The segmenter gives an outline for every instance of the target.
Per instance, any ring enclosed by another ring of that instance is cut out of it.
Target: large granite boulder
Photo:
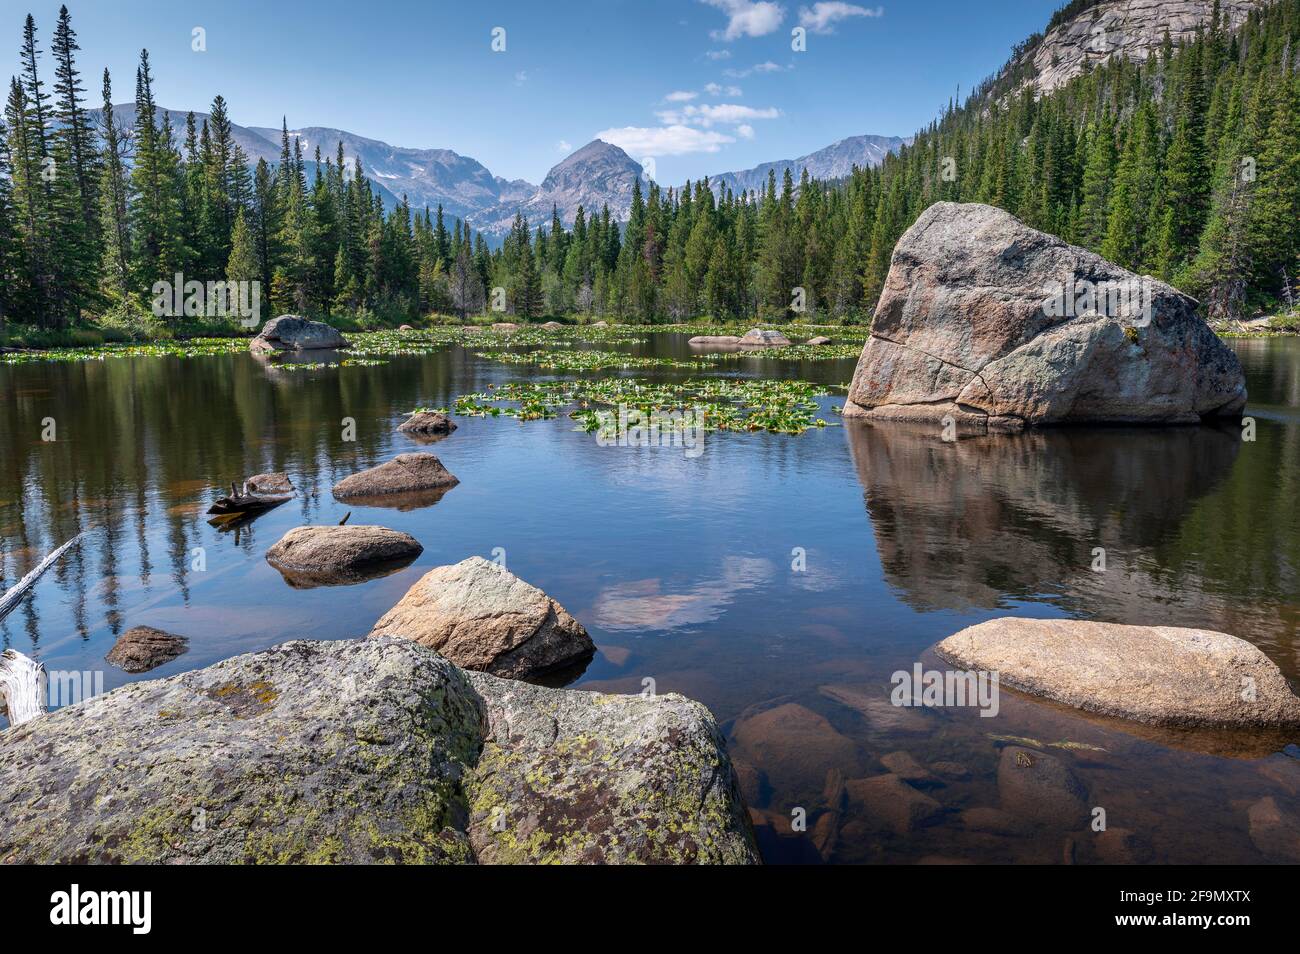
[[[1091,712],[1154,725],[1186,727],[1300,727],[1300,702],[1277,666],[1254,645],[1225,633],[1165,626],[1131,626],[1083,621],[1001,618],[969,627],[938,643],[936,651],[945,661],[965,669],[998,672],[1003,685]]]
[[[427,496],[427,502],[433,502],[460,481],[444,467],[437,456],[426,453],[403,453],[382,464],[352,474],[335,484],[332,490],[333,495],[340,500],[353,500],[364,503],[384,503],[386,498],[393,498],[394,504],[409,500],[418,502]]]
[[[355,583],[386,574],[409,564],[423,551],[422,545],[409,534],[380,526],[344,525],[340,526],[305,526],[293,528],[267,550],[266,559],[291,585],[302,588]]]
[[[0,858],[13,863],[377,863],[570,862],[753,863],[758,858],[735,778],[717,726],[705,708],[676,694],[646,699],[540,688],[468,673],[408,639],[328,642],[296,641],[163,680],[137,682],[7,730],[0,737]]]
[[[1246,398],[1245,380],[1239,361],[1198,316],[1196,302],[1170,286],[1115,266],[1097,255],[1030,228],[1005,212],[986,205],[939,202],[927,209],[899,241],[845,405],[846,416],[940,422],[950,416],[960,428],[1019,429],[1027,425],[1092,422],[1103,423],[1179,424],[1241,414]]]
[[[252,352],[294,351],[343,348],[350,345],[339,331],[326,323],[312,320],[296,315],[283,315],[267,321],[257,336],[250,340],[249,347]]]
[[[778,331],[753,328],[748,331],[738,339],[738,344],[745,347],[781,347],[788,346],[792,343],[785,335]]]
[[[596,649],[585,628],[549,596],[497,564],[476,556],[454,565],[438,567],[419,579],[396,605],[377,621],[369,636],[396,636],[411,639],[435,650],[462,667],[508,678],[535,678],[559,670],[567,670],[589,660]]]

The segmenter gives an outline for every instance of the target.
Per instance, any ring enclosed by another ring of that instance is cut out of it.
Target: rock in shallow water
[[[188,648],[188,638],[145,626],[136,626],[123,633],[105,657],[107,662],[129,673],[140,673],[154,669],[184,654]]]
[[[997,780],[1002,809],[1011,816],[1026,822],[1071,830],[1083,827],[1089,818],[1085,787],[1070,767],[1059,758],[1020,746],[1009,746],[1003,749],[998,768]]]
[[[340,642],[292,642],[171,678],[134,683],[4,732],[0,746],[0,857],[10,862],[281,863],[653,862],[754,863],[758,856],[719,731],[705,707],[673,694],[648,699],[539,688],[465,671],[409,640],[378,639]]]
[[[458,665],[508,678],[533,678],[580,664],[594,655],[595,646],[584,627],[547,594],[494,563],[479,557],[472,557],[454,565],[438,567],[421,578],[390,611],[379,619],[369,636],[400,636],[436,650]]]
[[[398,455],[384,463],[348,476],[333,486],[333,495],[339,499],[367,498],[380,500],[387,496],[399,497],[416,494],[439,495],[459,483],[458,479],[445,468],[436,456],[426,453],[408,453]]]
[[[1017,429],[1027,425],[1075,422],[1114,423],[1194,423],[1206,417],[1240,415],[1246,400],[1245,378],[1238,360],[1197,314],[1197,302],[1164,283],[1136,275],[1091,253],[1024,225],[1008,213],[987,205],[940,202],[927,209],[899,240],[844,409],[845,416],[938,422],[950,414],[959,426]],[[1114,296],[1095,309],[1086,298],[1089,288]],[[1133,308],[1121,308],[1118,298],[1131,291]]]
[[[743,346],[770,347],[776,347],[787,346],[791,344],[790,340],[784,335],[777,331],[754,328],[739,338],[738,343]]]
[[[1155,725],[1190,727],[1278,727],[1300,725],[1300,700],[1293,694],[1283,674],[1258,648],[1236,637],[1212,631],[1169,627],[1132,626],[1081,621],[1001,618],[964,629],[939,643],[935,651],[948,662],[967,669],[997,671],[1004,685],[1085,710]]]
[[[282,315],[267,321],[257,336],[250,340],[249,349],[255,352],[293,351],[344,348],[350,345],[339,331],[326,323],[312,320],[296,315]]]
[[[456,429],[457,425],[445,414],[435,411],[416,411],[396,429],[400,432],[423,436],[441,436],[449,434]]]
[[[406,565],[423,551],[422,545],[409,534],[380,526],[346,525],[342,526],[305,526],[291,529],[267,551],[266,558],[292,585],[303,587],[356,583],[397,567]]]

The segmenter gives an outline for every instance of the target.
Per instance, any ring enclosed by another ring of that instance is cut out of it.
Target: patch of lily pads
[[[615,425],[619,413],[635,412],[649,419],[692,419],[708,431],[762,431],[785,434],[801,434],[811,428],[823,428],[834,423],[820,416],[821,408],[816,398],[831,393],[826,387],[804,381],[714,378],[669,382],[651,382],[633,378],[610,378],[588,381],[511,382],[457,398],[454,412],[461,416],[510,417],[523,421],[555,418],[567,407],[579,430],[591,433]]]

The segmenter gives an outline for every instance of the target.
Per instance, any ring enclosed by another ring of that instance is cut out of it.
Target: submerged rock
[[[861,806],[869,818],[899,834],[906,834],[936,819],[943,809],[939,802],[909,785],[896,774],[885,775],[848,781],[845,786],[850,801]]]
[[[774,347],[787,346],[792,343],[786,336],[779,332],[771,330],[756,329],[749,330],[746,334],[739,338],[738,343],[743,346]]]
[[[738,336],[699,335],[693,337],[688,340],[688,345],[705,346],[738,346],[741,340]]]
[[[1278,727],[1300,725],[1300,700],[1293,694],[1282,672],[1256,646],[1235,637],[1214,631],[1159,626],[1132,626],[1081,621],[1001,618],[965,629],[937,644],[936,652],[950,663],[968,669],[1000,672],[1001,684],[1085,710],[1154,725],[1189,727]]]
[[[1198,422],[1203,418],[1240,415],[1246,400],[1245,378],[1238,359],[1197,314],[1197,302],[1168,285],[1115,266],[1095,254],[1024,225],[1008,213],[986,205],[939,202],[927,209],[899,240],[844,409],[846,416],[939,422],[950,415],[958,425],[1006,429],[1067,422],[1164,424]]]
[[[439,411],[414,411],[409,418],[396,428],[400,432],[422,436],[444,436],[457,429],[457,425],[446,415]]]
[[[432,648],[460,666],[508,678],[525,679],[580,665],[594,656],[595,646],[584,627],[547,594],[494,563],[476,556],[454,565],[439,567],[426,574],[372,627],[370,637],[390,635],[407,638]]]
[[[304,526],[291,529],[267,551],[266,560],[281,573],[290,584],[299,587],[348,584],[361,582],[406,566],[423,551],[422,545],[409,534],[380,526],[344,525],[340,526]]]
[[[815,346],[820,346],[829,345],[833,343],[831,338],[824,336],[816,336],[809,339],[804,344]]]
[[[426,453],[405,453],[379,465],[348,476],[333,486],[333,495],[339,499],[356,499],[360,502],[369,502],[369,498],[383,504],[385,497],[406,497],[410,495],[430,495],[429,502],[435,502],[443,493],[460,482],[442,464],[436,456]]]
[[[1268,796],[1252,804],[1247,811],[1250,839],[1262,853],[1276,860],[1291,862],[1300,862],[1300,815],[1279,805],[1274,797]]]
[[[350,345],[339,331],[326,323],[312,320],[296,315],[283,315],[267,321],[257,336],[250,340],[249,349],[255,352],[294,351],[343,348]]]
[[[249,492],[260,495],[273,495],[290,494],[295,492],[295,488],[288,476],[282,472],[269,472],[251,476],[246,482],[247,488]]]
[[[1009,746],[1003,749],[998,768],[997,779],[1002,809],[1016,818],[1027,822],[1070,830],[1083,828],[1089,817],[1085,788],[1071,768],[1058,758],[1041,752],[1018,746]]]
[[[0,817],[0,858],[17,863],[389,863],[556,862],[755,863],[759,858],[718,728],[705,708],[680,696],[628,697],[545,689],[468,673],[408,639],[329,642],[296,641],[167,679],[136,682],[4,732],[0,750],[0,786],[6,806]]]
[[[188,641],[186,637],[169,633],[147,626],[135,626],[121,635],[105,657],[107,662],[129,673],[142,673],[158,667],[184,654],[188,648]]]
[[[737,759],[761,768],[772,787],[783,798],[782,807],[795,806],[812,807],[822,800],[828,773],[833,770],[848,774],[860,772],[862,764],[854,742],[834,728],[826,718],[802,705],[791,702],[764,709],[743,713],[733,726],[731,734]]]

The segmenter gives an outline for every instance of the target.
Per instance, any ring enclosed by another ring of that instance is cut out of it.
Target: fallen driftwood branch
[[[45,671],[43,665],[15,650],[5,650],[0,656],[0,698],[7,710],[6,714],[11,726],[16,726],[44,714],[45,708],[42,700],[45,682]]]
[[[16,606],[23,595],[68,549],[78,542],[83,534],[79,533],[49,554],[31,571],[24,576],[0,598],[0,621]]]
[[[252,516],[274,508],[293,498],[294,493],[276,494],[258,494],[250,489],[249,482],[245,480],[242,490],[232,481],[230,494],[217,500],[207,511],[208,515],[227,516]]]

